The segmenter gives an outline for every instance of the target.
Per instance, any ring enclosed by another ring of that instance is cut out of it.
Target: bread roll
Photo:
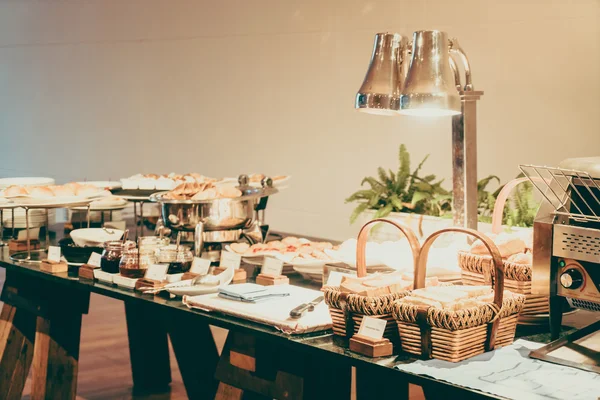
[[[209,200],[216,199],[217,197],[217,190],[213,188],[211,188],[206,190],[199,192],[192,196],[191,200]]]
[[[528,265],[532,265],[532,253],[519,253],[511,255],[506,261],[511,262],[517,264]]]
[[[35,198],[48,198],[55,197],[55,195],[53,191],[48,187],[44,186],[40,186],[38,187],[33,187],[29,189],[29,195]]]
[[[238,189],[234,187],[229,187],[225,186],[218,189],[218,197],[221,198],[235,198],[240,197],[242,196],[242,192]]]
[[[249,244],[242,242],[244,243],[231,243],[231,245],[230,246],[233,251],[239,254],[243,254],[244,253],[250,248]]]
[[[72,186],[64,185],[60,186],[53,186],[52,189],[56,197],[67,197],[74,196],[77,194],[76,193]]]
[[[503,233],[498,235],[488,235],[492,238],[498,249],[502,258],[506,258],[516,253],[525,252],[525,242],[517,236]],[[479,255],[490,255],[489,251],[482,241],[478,240],[473,243],[470,252]]]
[[[425,306],[439,308],[443,308],[442,304],[439,302],[433,300],[415,296],[411,295],[402,298],[402,303],[405,304],[410,304],[418,306]]]
[[[82,185],[77,188],[76,193],[77,196],[86,197],[93,196],[99,193],[100,191],[96,186],[87,184],[86,185]]]
[[[28,191],[25,187],[13,185],[4,190],[4,196],[6,197],[21,196],[30,194],[29,193]]]

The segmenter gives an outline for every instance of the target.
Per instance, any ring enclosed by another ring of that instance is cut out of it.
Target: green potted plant
[[[401,144],[399,151],[399,166],[397,171],[389,170],[379,167],[377,177],[365,177],[360,185],[368,187],[357,191],[346,199],[346,203],[358,203],[350,217],[350,223],[355,222],[360,216],[367,221],[375,218],[386,217],[398,220],[412,227],[419,236],[426,236],[436,230],[451,225],[450,213],[451,209],[451,193],[442,187],[443,180],[437,180],[436,176],[432,174],[421,176],[421,171],[429,156],[426,156],[413,171],[410,165],[410,156],[405,146]],[[385,225],[373,228],[372,237],[376,240],[395,240],[398,236],[394,229]]]
[[[421,171],[429,156],[424,157],[415,169],[411,171],[410,156],[406,148],[402,143],[399,150],[399,166],[396,172],[379,167],[377,177],[370,176],[363,179],[360,186],[367,186],[346,198],[346,203],[357,203],[349,219],[352,224],[360,218],[361,225],[372,219],[385,217],[397,220],[410,226],[421,237],[427,236],[436,230],[452,225],[452,193],[442,187],[443,180],[439,180],[432,174],[421,176]],[[524,183],[516,188],[509,198],[503,213],[503,224],[512,227],[531,227],[539,204],[533,199],[533,186],[529,183]],[[492,214],[498,194],[502,188],[499,177],[491,175],[478,181],[478,209],[479,229],[485,232],[491,231]],[[400,237],[396,230],[388,224],[374,227],[371,234],[372,238],[377,241],[396,240]],[[497,182],[501,186],[491,193],[487,187],[493,182]]]

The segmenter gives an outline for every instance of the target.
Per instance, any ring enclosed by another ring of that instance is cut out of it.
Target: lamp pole
[[[478,222],[477,159],[477,149],[476,102],[483,95],[483,91],[459,91],[461,99],[461,113],[452,117],[452,152],[453,164],[452,168],[453,174],[453,222],[455,226],[462,226],[477,230]]]

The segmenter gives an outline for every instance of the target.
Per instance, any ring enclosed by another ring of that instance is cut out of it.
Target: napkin
[[[225,298],[238,301],[254,303],[260,302],[275,298],[289,296],[289,291],[286,291],[280,287],[278,288],[273,286],[267,287],[252,283],[246,283],[240,284],[226,286],[219,289],[219,296]]]

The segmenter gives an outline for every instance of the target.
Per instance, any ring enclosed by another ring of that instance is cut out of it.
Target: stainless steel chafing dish
[[[591,157],[565,160],[557,167],[545,167],[530,165],[521,165],[520,169],[543,196],[542,202],[534,222],[533,261],[532,293],[550,297],[550,326],[552,339],[558,339],[562,321],[562,312],[566,301],[572,307],[595,311],[600,311],[600,157]],[[599,351],[588,349],[578,355],[581,357],[575,366],[600,372],[598,365],[600,358]],[[572,349],[583,348],[577,341],[594,331],[600,329],[600,322],[596,322],[561,341],[573,343]],[[546,349],[542,349],[531,356],[550,360],[557,345],[552,344]]]
[[[260,188],[248,186],[248,176],[242,175],[239,179],[238,189],[242,192],[242,196],[235,198],[225,198],[209,200],[181,200],[165,199],[164,195],[168,192],[159,192],[150,196],[150,200],[160,205],[162,221],[167,228],[178,231],[189,232],[194,232],[194,240],[196,249],[201,248],[204,242],[228,242],[237,240],[243,230],[258,229],[255,223],[266,206],[266,199],[279,191],[272,186],[271,178],[264,179]]]

